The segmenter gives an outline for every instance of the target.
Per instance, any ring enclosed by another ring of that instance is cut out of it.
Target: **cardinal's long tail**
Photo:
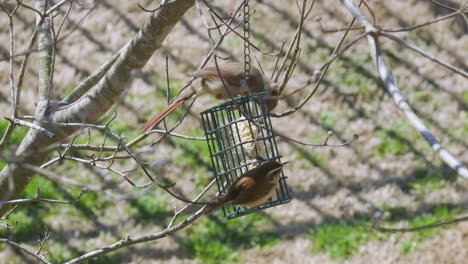
[[[168,107],[158,114],[153,117],[144,124],[141,128],[141,130],[145,132],[151,129],[157,125],[168,115],[178,107],[183,104],[186,100],[184,99],[180,99],[176,101],[175,101],[168,106]]]

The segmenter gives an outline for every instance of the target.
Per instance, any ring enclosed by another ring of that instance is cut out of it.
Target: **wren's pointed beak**
[[[286,161],[281,164],[283,166],[289,163],[291,161]]]

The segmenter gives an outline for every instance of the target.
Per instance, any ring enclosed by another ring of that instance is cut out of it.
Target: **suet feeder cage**
[[[265,100],[265,92],[235,98],[228,100],[202,112],[201,115],[208,145],[214,173],[216,178],[218,189],[220,194],[225,193],[232,182],[246,172],[254,168],[265,161],[274,160],[281,162],[274,134],[270,117],[271,114],[266,110]],[[264,204],[254,207],[245,207],[228,203],[223,206],[224,216],[230,219],[245,215],[258,210],[264,209],[289,202],[291,198],[290,197],[286,182],[286,178],[282,171],[275,194]]]

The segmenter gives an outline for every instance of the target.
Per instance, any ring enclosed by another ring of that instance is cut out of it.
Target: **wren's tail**
[[[164,118],[181,105],[186,101],[185,99],[182,99],[175,101],[168,106],[168,107],[158,114],[153,117],[144,124],[141,128],[142,131],[145,132],[151,129],[160,123]]]
[[[207,206],[206,206],[202,212],[202,214],[207,214],[211,212],[213,210],[219,207],[228,202],[233,200],[230,195],[225,194],[217,197],[210,201]]]
[[[201,214],[208,214],[213,210],[220,206],[220,204],[208,204],[203,210]]]

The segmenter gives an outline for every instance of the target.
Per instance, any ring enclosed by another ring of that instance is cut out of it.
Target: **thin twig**
[[[371,225],[365,224],[359,221],[357,221],[348,216],[348,220],[354,224],[381,232],[393,233],[400,232],[415,232],[428,229],[432,229],[438,227],[454,224],[456,223],[468,221],[468,215],[460,217],[451,220],[439,222],[431,224],[416,227],[410,228],[395,228],[383,227],[379,225]]]
[[[253,120],[247,118],[251,123],[261,129],[263,129],[267,131],[288,141],[301,145],[315,147],[343,147],[348,146],[354,141],[359,139],[359,135],[358,134],[354,134],[350,139],[340,144],[329,144],[328,142],[329,138],[334,134],[329,133],[332,131],[329,131],[323,143],[310,143],[301,141],[290,137],[285,135],[286,134],[281,133],[276,130],[270,131],[271,130],[263,125],[259,124]]]
[[[399,43],[408,48],[427,58],[432,61],[437,63],[447,68],[453,72],[462,76],[466,78],[468,78],[468,73],[457,67],[456,67],[449,63],[438,58],[437,58],[431,54],[430,54],[416,46],[392,34],[384,32],[380,32],[380,35],[384,36]]]
[[[17,226],[18,222],[17,220],[13,226],[12,226],[7,223],[5,224],[4,225],[1,221],[8,220],[10,215],[12,214],[15,209],[20,205],[18,204],[16,204],[2,217],[0,219],[0,226],[6,229],[13,229]]]
[[[444,4],[440,2],[435,0],[432,0],[430,1],[437,5],[450,10],[454,11],[458,10],[457,9]]]
[[[162,231],[153,234],[133,237],[128,236],[112,244],[95,250],[87,253],[83,255],[65,262],[64,264],[70,264],[81,263],[85,261],[108,253],[127,246],[155,240],[166,237],[188,226],[200,217],[201,218],[204,207],[197,211],[197,212],[186,218],[180,223],[170,228],[167,228]]]
[[[74,0],[63,0],[53,6],[48,10],[47,10],[45,14],[47,15],[51,14],[54,10],[58,8],[64,4],[69,1],[70,1],[72,5],[73,1]]]
[[[100,186],[96,185],[85,184],[77,181],[73,179],[62,176],[54,172],[41,167],[36,166],[28,164],[22,164],[21,166],[26,169],[34,171],[34,172],[42,175],[51,180],[55,181],[59,181],[65,184],[79,187],[89,189],[87,190],[94,191],[101,191],[103,190],[111,187],[109,184]]]
[[[434,135],[429,130],[424,123],[415,113],[407,102],[401,91],[398,87],[391,73],[382,56],[378,40],[378,34],[369,34],[367,38],[370,48],[370,52],[378,71],[380,77],[386,86],[395,103],[410,123],[424,138],[445,163],[455,170],[460,175],[466,179],[468,179],[468,169],[445,149]],[[374,27],[368,19],[354,4],[352,0],[343,0],[346,7],[359,22],[362,25],[366,27],[366,31],[371,32],[378,32],[378,29]]]
[[[202,68],[207,64],[209,60],[213,55],[224,40],[224,39],[230,32],[230,27],[226,27],[216,43],[211,49],[208,54],[204,57],[199,67],[198,66],[198,70]],[[239,12],[243,5],[243,3],[240,3],[239,5],[232,15],[229,20],[229,21],[225,24],[230,25],[233,23],[236,16]],[[189,87],[196,78],[197,77],[192,77],[184,86],[179,93],[179,94]],[[242,24],[240,23],[236,26],[233,27],[236,28]]]
[[[35,198],[16,199],[14,200],[0,201],[0,206],[2,206],[6,204],[18,204],[23,203],[42,202],[54,203],[65,204],[71,204],[75,203],[79,201],[83,195],[85,195],[88,191],[87,189],[83,189],[82,191],[76,199],[68,201],[64,200],[60,200],[41,198],[39,196],[39,189],[38,192],[38,196]]]
[[[24,121],[20,119],[13,119],[6,117],[5,118],[15,125],[25,126],[39,131],[43,133],[44,133],[51,138],[52,138],[56,137],[55,133],[52,132],[36,124]]]
[[[31,53],[26,53],[22,61],[20,68],[18,79],[17,89],[16,96],[16,106],[19,107],[21,98],[21,94],[22,90],[24,77],[27,66],[28,61]],[[37,39],[37,27],[34,27],[34,30],[30,41],[28,46],[28,50],[32,50],[34,46]]]
[[[212,7],[206,0],[202,0],[206,6],[208,6],[211,12],[227,27],[236,35],[244,41],[246,41],[255,49],[265,55],[272,56],[276,56],[276,54],[266,52],[262,51],[259,47],[252,43],[248,40],[243,37],[245,36],[243,36],[234,29],[236,28],[231,27],[229,23],[226,23],[223,19]]]
[[[163,1],[163,3],[162,3],[157,7],[153,9],[148,9],[143,7],[142,5],[138,4],[137,5],[139,8],[146,12],[153,13],[166,6],[167,5],[171,4],[176,2],[178,0],[172,0],[174,1],[167,2]]]
[[[38,237],[38,239],[39,249],[34,253],[40,255],[41,252],[45,244],[49,238],[50,237],[50,233],[47,228],[47,226],[45,226],[46,231],[45,229],[44,237],[41,239],[39,235]]]
[[[0,4],[0,6],[7,15],[9,20],[9,54],[10,58],[9,63],[9,78],[11,98],[12,102],[11,109],[11,117],[14,118],[17,116],[16,95],[15,85],[14,78],[14,63],[13,59],[14,51],[14,28],[13,17],[15,14],[18,8],[20,3],[19,2],[11,12],[9,12],[3,4]]]
[[[347,28],[341,28],[329,29],[325,28],[323,24],[322,23],[320,16],[319,18],[316,18],[315,20],[320,26],[321,31],[325,33],[336,33],[349,30],[351,31],[358,30],[362,30],[365,28],[363,27],[354,27],[350,28],[346,27]]]
[[[307,4],[307,0],[303,0],[302,8],[299,9],[300,13],[300,19],[296,34],[292,43],[283,62],[284,63],[289,56],[290,52],[294,44],[294,53],[292,54],[290,63],[287,69],[282,82],[279,88],[279,94],[281,94],[286,87],[287,84],[294,71],[296,65],[299,58],[300,52],[301,37],[303,29],[303,26],[315,3],[315,0],[313,0],[307,11],[306,10]],[[279,68],[277,77],[275,78],[275,82],[278,82],[278,77],[281,72],[283,68],[284,64]]]
[[[42,22],[45,18],[46,17],[41,10],[39,10],[35,8],[25,4],[21,1],[16,1],[17,3],[23,7],[25,7],[25,8],[30,10],[36,13],[40,19],[41,21]]]
[[[190,203],[186,205],[178,211],[176,211],[173,217],[167,227],[167,228],[171,228],[179,216],[187,209],[193,205]],[[205,195],[208,190],[216,183],[216,179],[214,179],[192,200],[192,202],[196,202],[204,195]]]
[[[312,90],[301,103],[300,102],[297,106],[290,110],[280,114],[272,114],[272,117],[282,117],[293,114],[294,113],[304,106],[312,97],[317,91],[321,83],[331,64],[330,63],[326,63],[324,69],[320,72],[320,76],[318,80],[316,81],[314,86]],[[338,44],[335,48],[330,57],[334,60],[336,58],[333,58],[335,54],[337,54],[341,47],[350,30],[347,30],[343,35]],[[355,19],[354,17],[349,24],[347,29],[351,29],[354,23]],[[348,46],[348,48],[350,47],[352,46]]]
[[[395,29],[383,29],[380,31],[387,32],[397,32],[410,31],[415,29],[433,24],[447,19],[451,18],[464,12],[463,9],[461,9],[445,16],[440,17],[430,21],[420,24],[408,27],[401,28]]]
[[[14,28],[13,17],[17,10],[19,6],[18,2],[14,9],[10,13],[4,4],[0,4],[0,8],[7,14],[9,21],[9,70],[10,96],[11,94],[11,118],[16,118],[17,114],[17,96],[18,90],[15,86],[14,77],[14,62],[13,58],[14,52]],[[10,122],[0,142],[0,151],[6,146],[15,127],[15,125],[11,122]]]
[[[4,146],[5,148],[7,144],[8,143],[11,136],[16,125],[15,125],[11,122],[10,121],[5,132],[0,142],[0,151],[3,150]]]
[[[35,254],[35,252],[22,245],[19,244],[9,239],[1,238],[0,237],[0,242],[8,244],[19,250],[24,252],[28,255],[29,255],[42,262],[47,264],[51,264],[51,262],[47,261],[43,255]]]

